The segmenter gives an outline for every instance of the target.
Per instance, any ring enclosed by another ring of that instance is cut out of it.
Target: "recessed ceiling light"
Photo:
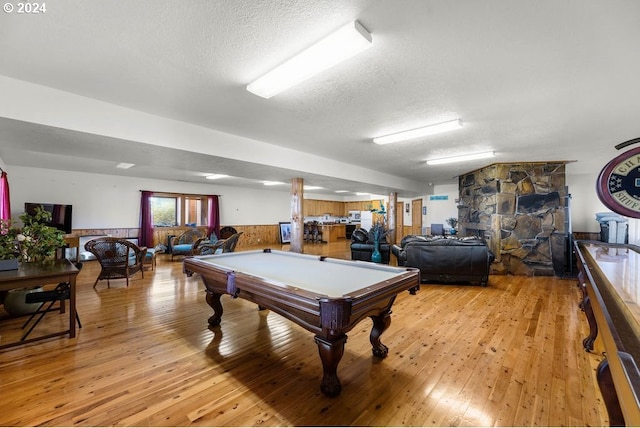
[[[207,175],[205,178],[209,180],[214,180],[222,178],[229,177],[228,175],[222,174],[209,174],[211,175]]]
[[[370,47],[372,43],[371,34],[357,21],[353,21],[313,45],[299,54],[290,59],[248,85],[245,89],[264,98],[269,98],[361,52]]]
[[[488,152],[483,152],[479,153],[456,156],[444,158],[428,160],[425,162],[429,165],[436,165],[474,160],[487,158],[492,157],[496,154],[492,151]]]
[[[462,122],[459,118],[454,120],[445,122],[410,130],[384,136],[374,138],[373,142],[380,145],[388,144],[417,138],[462,128]]]
[[[366,192],[356,192],[355,194],[359,196],[370,195],[370,193]]]
[[[314,190],[321,189],[324,187],[318,186],[306,186],[306,185],[302,187],[306,190]]]
[[[285,184],[284,182],[272,181],[263,181],[262,183],[266,186],[280,185]]]
[[[339,190],[335,191],[335,193],[347,193],[350,191],[346,190]]]
[[[118,163],[116,166],[116,168],[123,169],[128,169],[134,166],[136,164],[130,163]]]

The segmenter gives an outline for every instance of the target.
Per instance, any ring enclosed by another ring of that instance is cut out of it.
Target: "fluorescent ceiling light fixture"
[[[419,128],[388,135],[374,138],[373,142],[380,145],[388,144],[422,137],[426,136],[450,131],[462,128],[462,122],[459,118],[454,120],[440,123]]]
[[[360,196],[369,195],[371,194],[367,192],[356,192],[356,195]]]
[[[493,151],[488,152],[484,152],[472,154],[456,156],[445,158],[435,159],[425,161],[429,165],[436,165],[474,160],[488,158],[492,157],[495,155]]]
[[[275,181],[263,181],[263,184],[266,186],[281,185],[286,183]]]
[[[246,86],[247,90],[261,97],[269,98],[289,88],[298,84],[323,71],[365,50],[371,46],[372,42],[371,34],[357,21],[353,21],[331,34]]]
[[[123,169],[128,169],[134,166],[136,164],[130,163],[118,163],[116,166],[116,168]]]
[[[339,190],[335,191],[335,193],[347,193],[350,191],[346,190]]]
[[[209,174],[211,175],[207,175],[205,178],[209,180],[214,180],[222,178],[229,177],[228,175],[222,174]]]
[[[321,189],[324,187],[318,186],[306,186],[306,185],[302,187],[306,190],[314,190]]]

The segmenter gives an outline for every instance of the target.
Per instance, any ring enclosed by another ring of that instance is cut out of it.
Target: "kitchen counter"
[[[323,224],[318,226],[323,234],[322,241],[331,242],[335,242],[339,239],[346,239],[346,229],[345,224]]]

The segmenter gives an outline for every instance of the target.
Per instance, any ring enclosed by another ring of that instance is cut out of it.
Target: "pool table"
[[[206,288],[206,300],[215,313],[208,320],[210,328],[220,326],[223,310],[220,297],[226,294],[256,303],[260,309],[269,309],[283,316],[315,334],[323,369],[323,376],[320,388],[325,395],[333,397],[341,393],[341,384],[337,375],[337,367],[343,355],[347,334],[357,323],[368,317],[372,319],[373,325],[370,335],[373,355],[379,358],[386,358],[389,349],[380,341],[380,336],[390,325],[391,308],[398,293],[409,290],[413,295],[420,286],[419,270],[414,268],[401,268],[367,262],[343,260],[267,249],[262,250],[193,257],[184,260],[184,272],[199,274]]]

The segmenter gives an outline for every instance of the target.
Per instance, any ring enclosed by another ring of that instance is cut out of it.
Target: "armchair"
[[[218,240],[212,243],[201,243],[194,251],[194,255],[206,255],[226,253],[230,252],[234,252],[238,241],[243,232],[239,232],[234,234],[227,238]]]
[[[353,232],[351,239],[350,250],[351,248],[351,260],[372,261],[372,256],[374,249],[374,238],[372,234],[361,228]],[[389,264],[390,260],[390,245],[384,237],[379,243],[379,250],[381,254],[381,263],[385,264]]]
[[[220,229],[220,238],[222,239],[226,239],[230,237],[234,234],[238,233],[236,229],[233,227],[229,226],[225,226]]]
[[[196,250],[200,244],[206,237],[204,232],[198,229],[190,229],[178,236],[171,238],[171,260],[173,260],[174,256],[179,255],[189,256],[194,255]]]
[[[230,252],[234,252],[238,241],[243,232],[238,232],[225,239],[221,239],[213,243],[203,243],[198,246],[194,251],[194,255],[210,255],[226,253]],[[194,273],[183,268],[183,272],[187,274],[187,276],[192,276]]]
[[[108,286],[110,286],[109,280],[125,278],[127,286],[129,285],[129,277],[140,271],[144,279],[144,272],[143,265],[147,249],[146,247],[139,247],[135,244],[125,239],[109,237],[102,237],[88,241],[85,245],[85,249],[95,255],[101,266],[101,271],[93,286],[95,288],[99,280],[107,279]]]

